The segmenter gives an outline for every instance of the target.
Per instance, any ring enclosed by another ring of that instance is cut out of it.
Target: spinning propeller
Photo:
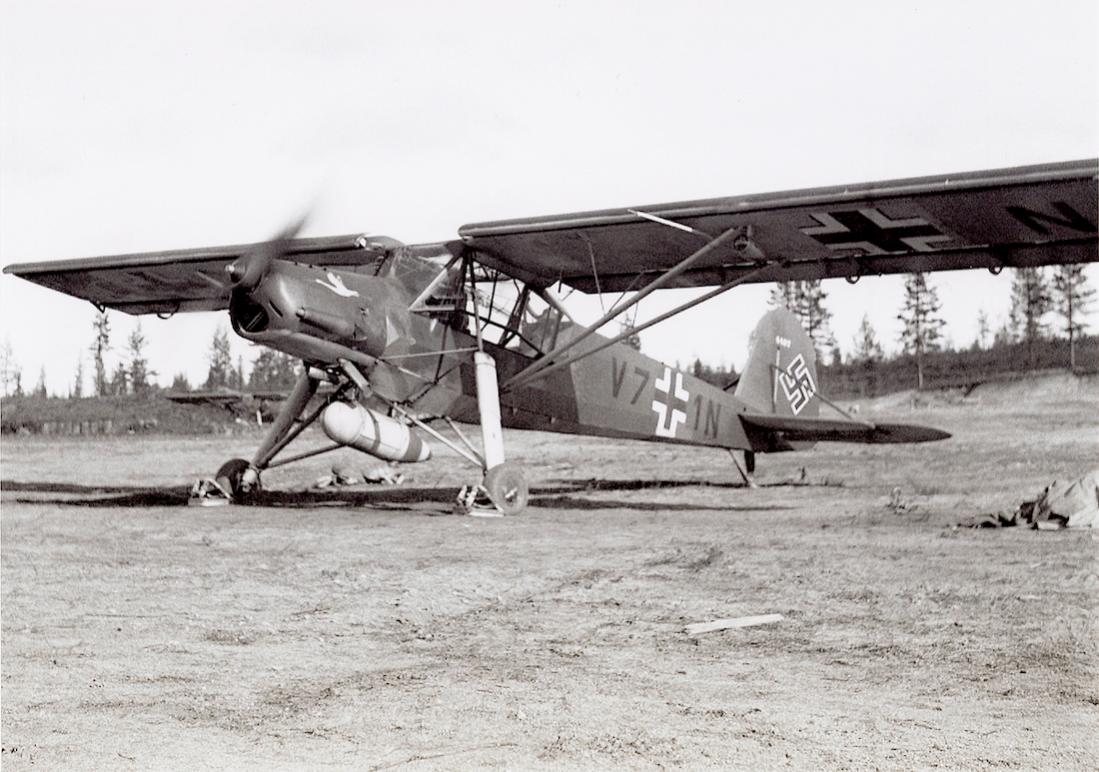
[[[308,218],[306,213],[289,225],[271,239],[254,247],[225,268],[232,289],[250,292],[255,289],[267,274],[274,260],[282,257],[287,253],[289,244],[303,228]]]

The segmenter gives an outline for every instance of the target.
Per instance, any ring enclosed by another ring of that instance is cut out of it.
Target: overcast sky
[[[384,233],[411,243],[451,238],[464,222],[1096,157],[1099,153],[1099,19],[1095,2],[758,3],[578,2],[99,2],[2,2],[0,45],[0,263],[262,240],[307,206],[314,207],[307,234]],[[5,275],[0,283],[2,325],[30,388],[44,365],[51,391],[67,393],[79,357],[90,371],[92,306]],[[743,362],[748,332],[766,308],[766,288],[741,288],[642,335],[644,351],[669,361]],[[166,385],[181,370],[200,384],[212,331],[228,317],[223,313],[142,319],[152,366]],[[868,313],[887,349],[895,348],[902,278],[825,282],[836,338],[848,350],[863,313]],[[981,308],[998,324],[1006,318],[1010,277],[977,272],[935,274],[952,342],[970,344]],[[678,290],[644,301],[641,317],[654,315],[686,295]],[[120,349],[137,319],[112,312],[114,341]],[[599,309],[590,302],[577,308],[582,317]],[[246,359],[256,353],[236,339]]]

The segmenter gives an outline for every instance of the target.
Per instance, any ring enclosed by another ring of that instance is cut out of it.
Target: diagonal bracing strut
[[[653,325],[756,276],[770,265],[765,264],[745,276],[721,286],[697,299],[641,325],[633,328],[593,349],[586,350],[565,360],[557,359],[564,353],[595,334],[598,330],[649,295],[688,270],[704,257],[727,242],[733,241],[741,251],[749,252],[753,258],[762,259],[763,255],[751,240],[751,227],[732,227],[694,252],[674,267],[651,282],[624,304],[614,307],[600,319],[576,337],[556,348],[512,377],[501,386],[501,391],[507,391],[530,382],[535,377],[546,375]]]
[[[515,388],[524,385],[534,378],[542,377],[572,364],[579,360],[603,350],[629,337],[711,299],[739,285],[755,279],[771,265],[763,265],[692,300],[678,306],[643,323],[625,330],[618,335],[599,344],[553,364],[521,380],[517,377],[510,380],[504,387]]]

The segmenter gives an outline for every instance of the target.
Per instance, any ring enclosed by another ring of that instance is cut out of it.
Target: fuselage
[[[276,260],[262,281],[248,293],[235,291],[230,310],[234,328],[244,338],[284,351],[311,364],[330,368],[344,358],[360,366],[377,395],[424,416],[446,415],[460,421],[477,421],[476,389],[471,353],[480,346],[495,359],[502,390],[500,400],[504,427],[748,449],[760,444],[749,437],[737,415],[751,409],[734,395],[643,354],[626,344],[614,344],[564,367],[509,389],[508,382],[555,346],[559,346],[586,329],[516,285],[511,296],[478,286],[478,300],[469,297],[464,275],[449,277],[444,272],[456,270],[439,259],[396,254],[358,270],[333,270]],[[597,334],[576,345],[576,351],[592,350],[607,341]],[[471,311],[478,302],[483,313]]]

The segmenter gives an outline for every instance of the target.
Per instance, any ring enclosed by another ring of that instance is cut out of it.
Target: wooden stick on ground
[[[748,627],[778,622],[784,618],[781,614],[766,614],[768,615],[747,616],[735,618],[720,619],[709,622],[703,622],[690,624],[685,627],[685,632],[692,636],[728,629]]]

